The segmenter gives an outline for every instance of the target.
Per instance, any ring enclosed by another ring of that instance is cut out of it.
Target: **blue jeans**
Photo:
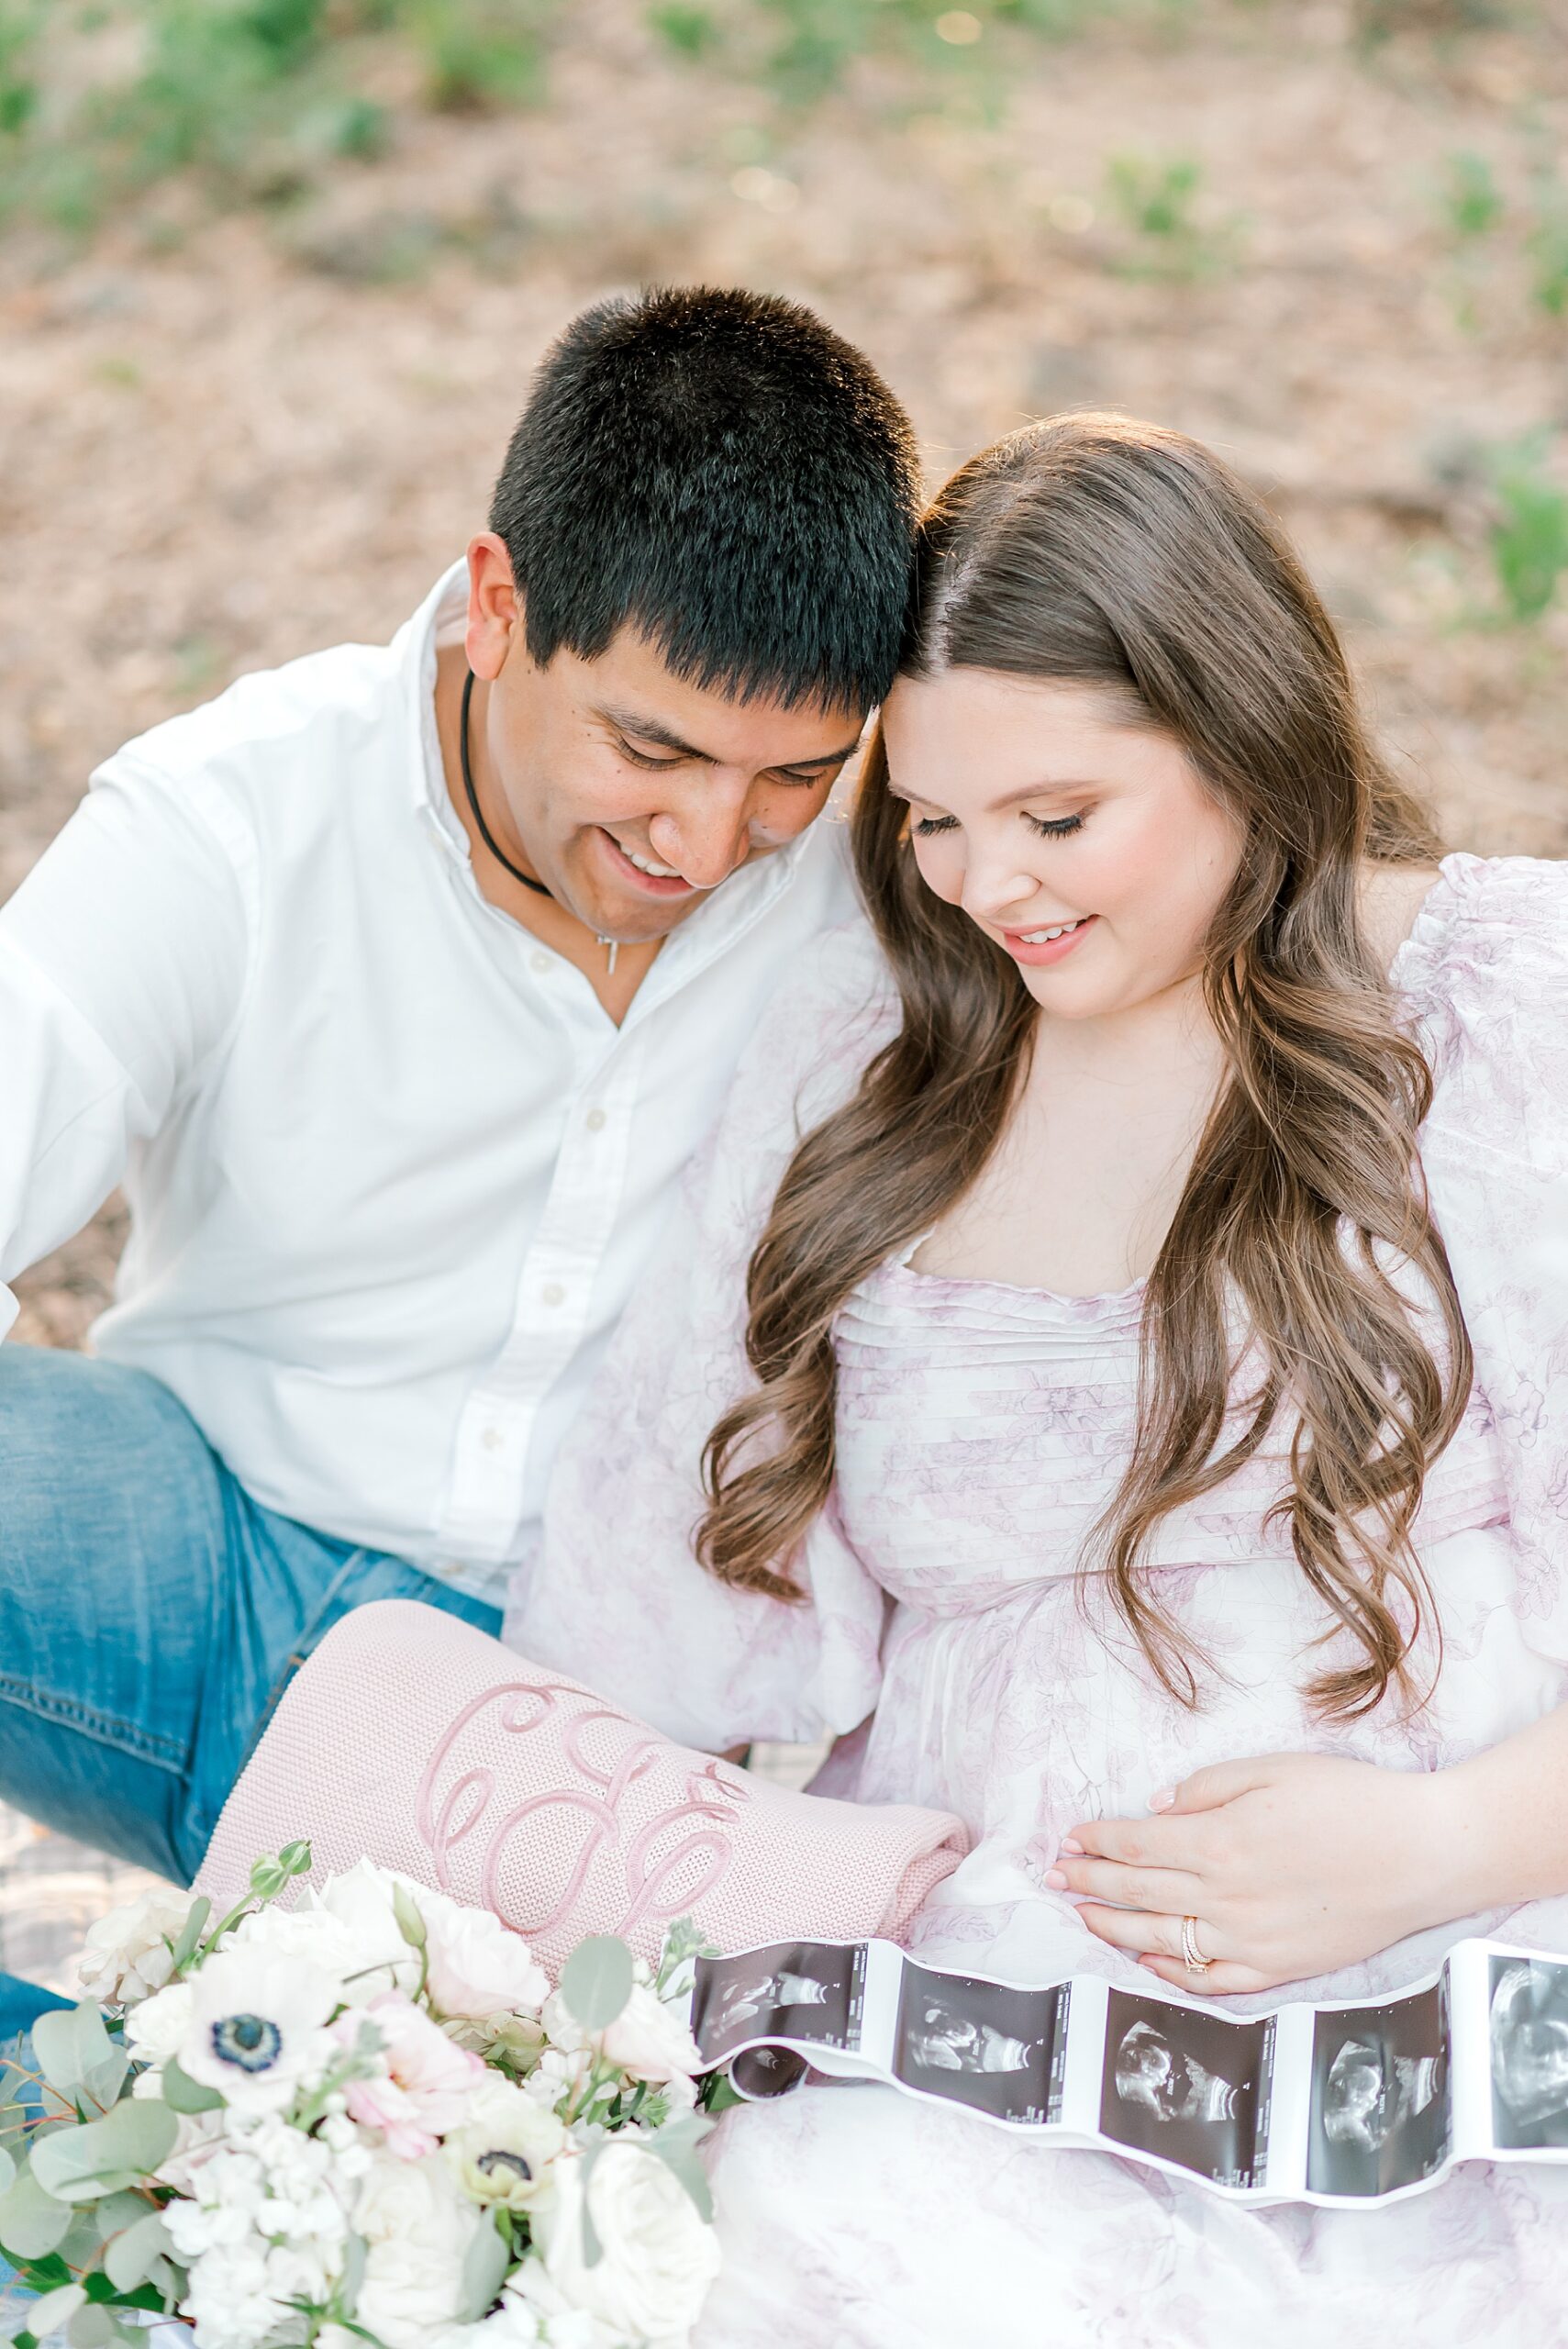
[[[497,1633],[498,1611],[447,1587],[408,1562],[327,1536],[261,1507],[227,1470],[175,1397],[147,1374],[75,1355],[9,1343],[0,1347],[0,1798],[61,1831],[187,1884],[195,1874],[223,1801],[288,1678],[334,1623],[358,1604],[389,1598],[423,1600]]]

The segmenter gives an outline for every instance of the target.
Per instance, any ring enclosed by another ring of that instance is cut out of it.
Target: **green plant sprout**
[[[1496,508],[1487,542],[1506,618],[1522,626],[1540,620],[1555,601],[1560,583],[1568,569],[1568,494],[1548,472],[1545,437],[1538,434],[1493,455],[1490,477]]]
[[[1507,208],[1488,159],[1472,151],[1459,151],[1447,158],[1447,174],[1442,194],[1442,208],[1448,228],[1455,239],[1466,243],[1485,236],[1499,226]]]
[[[1162,160],[1126,152],[1110,157],[1106,173],[1106,195],[1113,212],[1136,243],[1119,264],[1125,274],[1189,280],[1216,273],[1232,262],[1240,228],[1235,217],[1220,223],[1206,223],[1200,213],[1204,179],[1202,165],[1193,157],[1180,156]]]

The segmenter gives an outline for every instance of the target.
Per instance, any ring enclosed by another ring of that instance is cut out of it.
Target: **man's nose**
[[[660,860],[675,867],[693,885],[708,888],[717,885],[745,861],[749,845],[749,793],[745,786],[728,786],[719,778],[710,774],[687,802],[650,820],[649,843]]]

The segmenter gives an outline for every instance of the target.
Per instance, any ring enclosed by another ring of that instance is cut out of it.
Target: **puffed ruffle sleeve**
[[[1395,981],[1410,1003],[1435,1072],[1436,1096],[1420,1140],[1423,1166],[1474,1351],[1477,1396],[1491,1420],[1517,1561],[1518,1610],[1527,1641],[1539,1653],[1568,1664],[1568,865],[1530,860],[1451,856],[1395,966]]]
[[[808,976],[784,982],[740,1064],[723,1116],[691,1169],[652,1264],[631,1301],[585,1406],[556,1461],[537,1551],[515,1578],[504,1637],[529,1659],[573,1675],[675,1739],[714,1750],[757,1738],[804,1742],[851,1730],[875,1707],[884,1598],[845,1540],[831,1498],[791,1567],[806,1598],[792,1605],[726,1586],[696,1562],[691,1538],[703,1511],[701,1453],[717,1419],[755,1383],[744,1356],[747,1266],[797,1140],[851,1096],[866,1063],[897,1027],[896,996],[869,930],[858,923],[824,938]]]

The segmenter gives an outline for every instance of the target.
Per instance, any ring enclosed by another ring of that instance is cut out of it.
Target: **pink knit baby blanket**
[[[958,1864],[969,1841],[957,1817],[911,1807],[862,1805],[786,1791],[712,1756],[674,1744],[573,1681],[535,1666],[480,1631],[430,1607],[386,1601],[361,1608],[334,1627],[293,1680],[221,1814],[197,1883],[217,1899],[239,1896],[255,1857],[308,1837],[317,1883],[365,1857],[496,1915],[528,1938],[552,1970],[585,1935],[619,1933],[639,1955],[655,1956],[669,1920],[690,1914],[722,1954],[786,1939],[897,1938],[929,1893]]]

